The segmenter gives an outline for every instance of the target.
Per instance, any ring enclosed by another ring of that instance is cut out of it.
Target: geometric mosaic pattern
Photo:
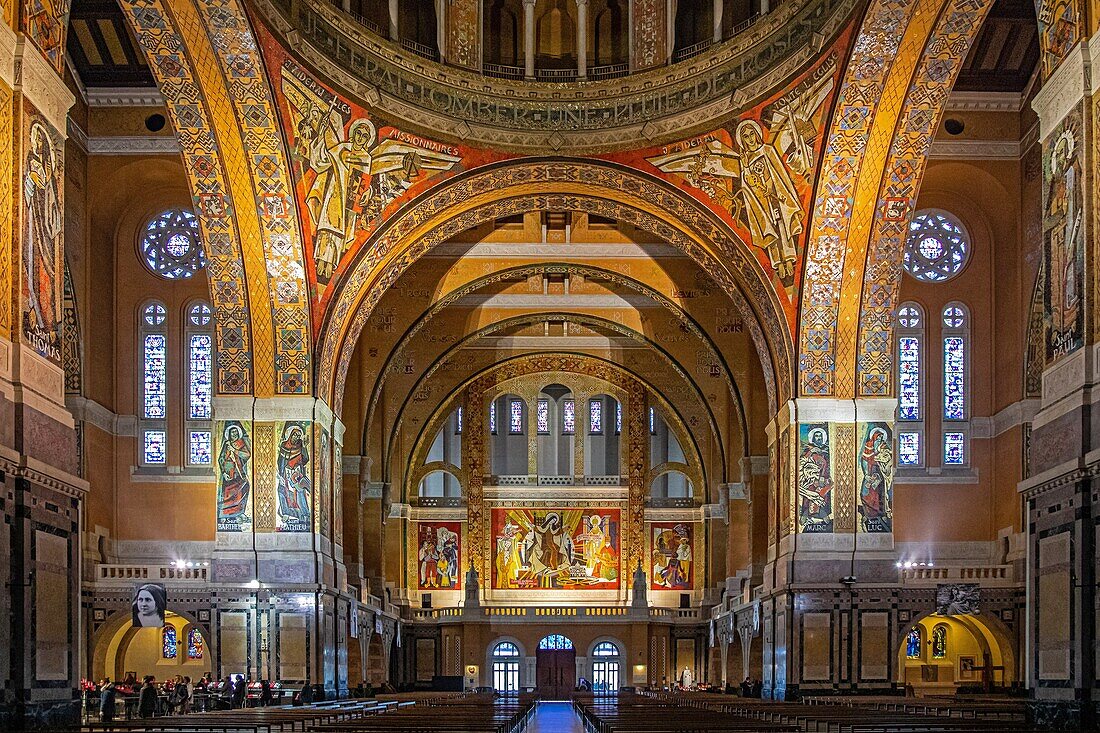
[[[950,0],[926,45],[905,101],[891,149],[879,196],[864,276],[857,363],[860,396],[876,397],[889,396],[893,393],[892,342],[894,314],[902,273],[902,254],[931,143],[937,131],[941,115],[957,76],[993,0]]]
[[[181,142],[195,206],[207,245],[212,298],[216,316],[218,346],[217,389],[218,394],[309,394],[311,387],[311,347],[302,250],[295,205],[289,195],[288,164],[275,120],[274,109],[256,45],[241,6],[233,0],[173,1],[170,10],[159,0],[122,0],[122,8],[148,58]]]
[[[176,22],[161,0],[120,0],[120,5],[153,71],[180,141],[193,199],[207,253],[207,270],[215,313],[218,362],[216,387],[218,394],[250,394],[253,390],[253,332],[261,330],[251,321],[241,239],[217,139],[196,69],[176,28]],[[266,302],[266,294],[253,311],[270,312],[259,304]]]

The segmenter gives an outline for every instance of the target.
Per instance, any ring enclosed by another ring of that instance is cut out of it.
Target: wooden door
[[[545,700],[569,700],[576,683],[576,653],[574,649],[564,650],[550,650],[538,649],[536,659],[537,683],[539,696]]]

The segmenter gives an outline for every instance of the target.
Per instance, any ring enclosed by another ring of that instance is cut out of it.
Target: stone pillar
[[[723,0],[712,0],[712,41],[716,44],[722,41],[724,6]]]
[[[587,41],[588,37],[587,28],[587,10],[588,0],[576,0],[577,6],[578,21],[577,26],[577,63],[578,79],[584,80],[587,75]]]
[[[897,584],[896,560],[893,549],[893,422],[896,402],[893,398],[827,399],[803,398],[786,403],[768,427],[777,475],[776,510],[768,534],[777,538],[770,547],[764,580],[765,692],[776,698],[836,689],[841,684],[888,688],[887,675],[877,673],[885,659],[847,659],[842,655],[854,653],[852,645],[830,643],[829,629],[843,625],[833,597],[837,588],[854,590],[863,585],[881,586]],[[792,586],[829,583],[833,587],[820,593],[799,591],[796,604]],[[880,643],[860,645],[860,652],[886,655],[886,636]],[[861,669],[873,669],[866,680],[859,680]],[[845,669],[856,670],[846,678],[841,675]],[[886,620],[876,616],[869,624]]]
[[[351,599],[346,593],[346,572],[334,521],[342,511],[337,507],[338,481],[337,457],[344,430],[324,402],[310,398],[263,398],[215,397],[215,437],[217,516],[215,548],[211,564],[214,583],[230,587],[215,606],[215,634],[219,641],[219,675],[241,672],[269,676],[257,651],[265,647],[264,639],[279,639],[280,665],[299,672],[330,697],[346,687],[347,669],[337,670],[337,620]]]
[[[525,79],[532,80],[535,76],[535,20],[534,15],[536,0],[523,0],[524,18],[523,35],[524,33],[524,55]]]
[[[766,14],[770,12],[770,0],[760,0],[760,14],[762,15]]]
[[[389,21],[388,34],[389,39],[399,43],[399,0],[388,0],[388,17]]]
[[[575,484],[580,485],[584,483],[585,441],[589,425],[588,400],[590,395],[573,389],[574,409],[574,420],[575,418],[573,441],[573,475]]]
[[[1096,212],[1094,182],[1097,163],[1094,119],[1099,81],[1096,77],[1095,59],[1100,57],[1100,35],[1074,46],[1059,63],[1044,53],[1044,72],[1053,72],[1032,101],[1039,118],[1043,160],[1043,226],[1045,353],[1041,408],[1032,423],[1030,450],[1031,476],[1019,484],[1026,512],[1028,536],[1026,679],[1033,692],[1035,723],[1066,728],[1092,729],[1100,717],[1095,699],[1097,638],[1095,594],[1098,571],[1095,498],[1098,485],[1100,422],[1096,421],[1093,393],[1100,380],[1095,315],[1096,245],[1092,230]]]
[[[75,421],[65,406],[65,375],[62,365],[62,293],[64,266],[65,143],[68,111],[75,99],[59,76],[64,50],[65,10],[61,16],[17,34],[0,18],[0,168],[4,173],[0,186],[0,496],[0,576],[4,584],[0,597],[0,676],[5,682],[5,693],[0,700],[0,729],[52,728],[79,724],[77,689],[83,666],[81,656],[83,634],[80,607],[82,510],[87,484],[79,475]]]

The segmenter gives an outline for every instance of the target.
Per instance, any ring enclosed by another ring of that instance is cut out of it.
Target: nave
[[[490,692],[380,696],[376,699],[342,700],[297,707],[260,707],[168,717],[85,724],[79,731],[90,733],[147,731],[223,733],[302,731],[313,733],[588,733],[790,733],[817,731],[824,733],[1024,733],[1041,730],[1028,720],[1025,701],[1000,698],[911,698],[891,696],[809,697],[798,704],[700,692],[637,692],[626,690],[610,695],[575,693],[570,701],[542,701],[532,694],[504,695]]]

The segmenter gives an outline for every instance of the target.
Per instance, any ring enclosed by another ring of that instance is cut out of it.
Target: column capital
[[[1093,50],[1100,52],[1093,44],[1100,38],[1099,34],[1087,43],[1080,43],[1071,50],[1052,75],[1043,85],[1032,100],[1032,107],[1038,116],[1040,124],[1040,138],[1044,139],[1083,97],[1095,91],[1095,84],[1092,66]]]

